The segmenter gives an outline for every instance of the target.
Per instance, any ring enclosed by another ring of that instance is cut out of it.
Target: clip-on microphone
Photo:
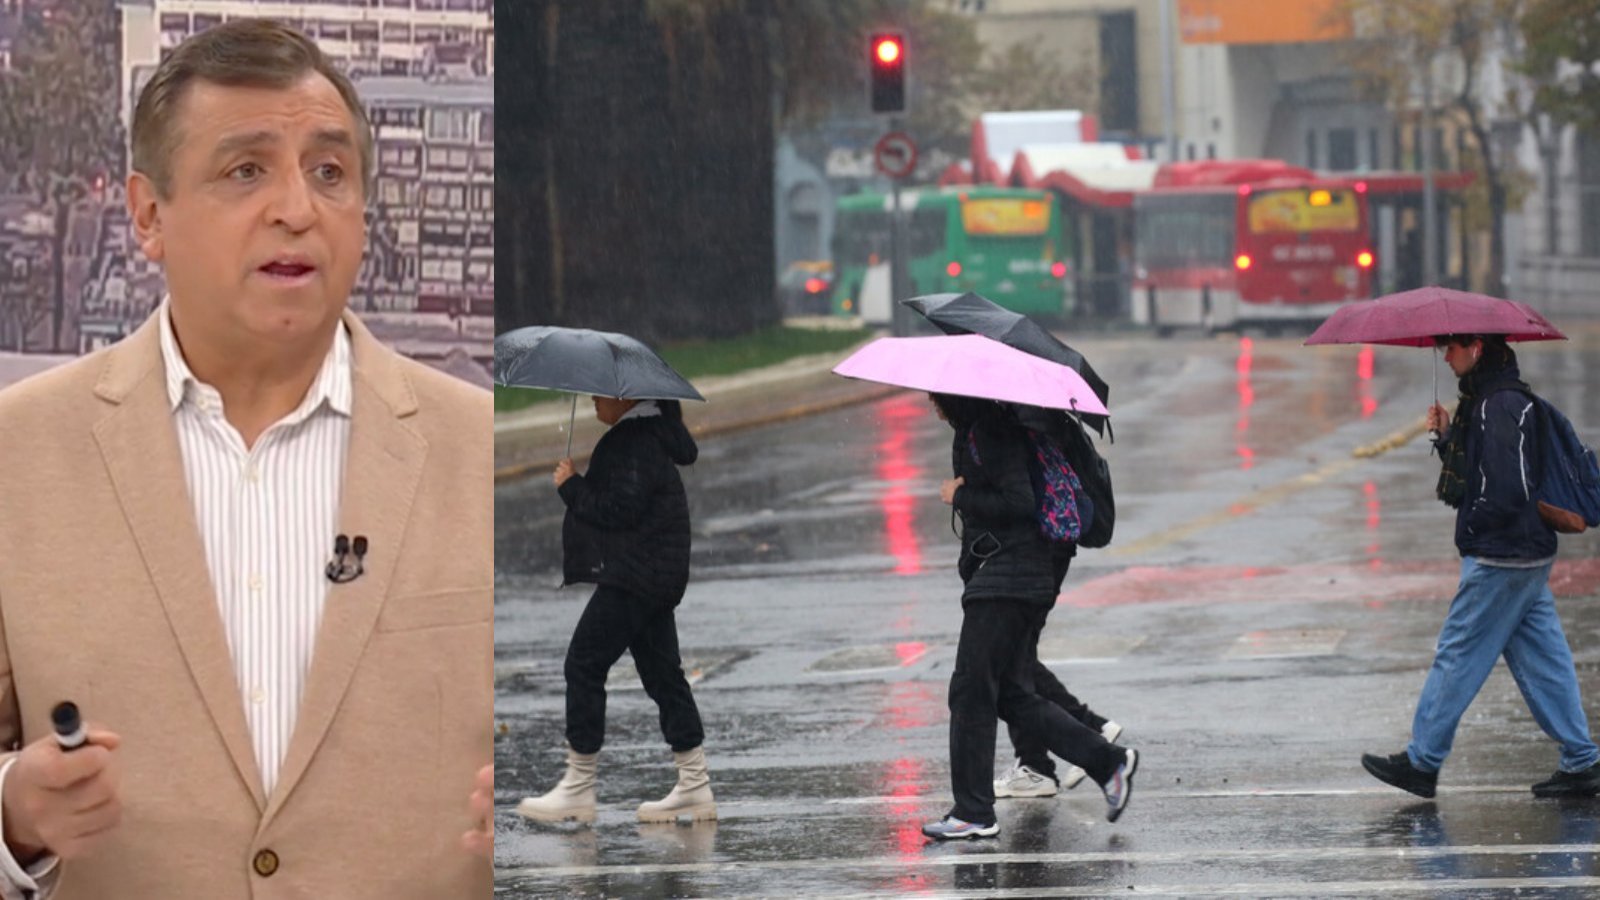
[[[333,560],[329,562],[325,570],[327,578],[334,583],[339,584],[351,582],[364,573],[363,560],[368,548],[368,542],[366,536],[358,535],[352,540],[344,534],[338,534],[335,540]],[[354,563],[349,562],[350,556],[354,556]]]

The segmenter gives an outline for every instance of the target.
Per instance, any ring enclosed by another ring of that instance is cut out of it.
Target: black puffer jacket
[[[963,604],[980,599],[1003,598],[1017,599],[1048,606],[1054,603],[1056,595],[1051,548],[1038,527],[1037,506],[1027,465],[1033,451],[1023,428],[998,410],[978,418],[969,429],[957,429],[952,450],[954,473],[965,481],[955,492],[953,505],[962,522],[962,545],[958,568],[964,581]]]
[[[588,582],[616,587],[657,602],[675,605],[681,600],[688,581],[690,554],[690,523],[686,493],[676,466],[692,464],[698,456],[697,444],[676,415],[655,415],[620,420],[597,443],[586,473],[569,478],[558,491],[568,510],[563,524],[564,583]]]
[[[1556,534],[1538,516],[1536,499],[1539,429],[1537,424],[1538,406],[1521,381],[1515,358],[1508,353],[1509,361],[1496,368],[1474,371],[1461,380],[1462,402],[1468,405],[1464,450],[1466,466],[1464,499],[1457,511],[1455,539],[1460,555],[1486,559],[1531,561],[1550,558],[1558,552]]]

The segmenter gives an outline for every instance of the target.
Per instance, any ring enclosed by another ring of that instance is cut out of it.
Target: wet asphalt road
[[[1114,545],[1081,553],[1041,642],[1041,656],[1074,692],[1128,729],[1122,740],[1143,754],[1130,810],[1113,826],[1092,781],[1053,799],[1000,801],[998,840],[930,846],[917,827],[949,809],[946,690],[960,623],[954,540],[936,485],[948,473],[949,432],[917,394],[706,441],[698,464],[685,471],[695,522],[695,579],[677,615],[683,651],[707,728],[707,749],[722,819],[713,825],[640,826],[632,808],[671,787],[670,756],[627,658],[614,670],[597,827],[532,825],[511,812],[520,796],[547,790],[561,772],[563,650],[588,590],[556,590],[560,507],[545,476],[497,488],[497,895],[507,897],[952,896],[1600,896],[1600,805],[1533,800],[1527,788],[1555,768],[1557,748],[1539,732],[1502,666],[1465,717],[1434,803],[1380,785],[1359,768],[1360,753],[1400,751],[1457,569],[1449,510],[1431,498],[1438,465],[1414,427],[1433,396],[1433,353],[1422,349],[1301,348],[1298,339],[1251,335],[1157,341],[1130,335],[1074,341],[1109,381],[1117,442],[1105,448],[1119,496]],[[1563,538],[1555,586],[1592,715],[1600,715],[1600,538]],[[1600,328],[1575,326],[1571,343],[1522,347],[1524,376],[1570,415],[1588,441],[1600,440],[1600,398],[1584,374],[1600,362]],[[1454,380],[1440,363],[1440,391],[1449,403]],[[1012,761],[1002,732],[997,768]]]

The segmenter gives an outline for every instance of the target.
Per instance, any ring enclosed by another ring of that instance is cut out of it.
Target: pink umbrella
[[[1566,340],[1566,336],[1525,303],[1431,286],[1342,306],[1307,338],[1305,345],[1352,343],[1367,343],[1424,347],[1433,346],[1434,336],[1457,334],[1497,334],[1509,341]]]
[[[838,375],[931,392],[945,393],[1102,415],[1109,413],[1083,377],[1069,367],[1037,357],[978,334],[962,334],[921,337],[881,338],[861,348],[833,369]]]

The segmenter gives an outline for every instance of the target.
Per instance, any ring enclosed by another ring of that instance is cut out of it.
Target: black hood
[[[1526,388],[1520,378],[1520,368],[1514,351],[1502,341],[1485,341],[1482,357],[1474,368],[1458,380],[1458,390],[1464,397],[1476,397],[1503,384],[1509,383]]]
[[[668,415],[663,415],[641,419],[653,427],[659,440],[673,462],[679,466],[692,465],[698,458],[698,446],[682,420]]]

